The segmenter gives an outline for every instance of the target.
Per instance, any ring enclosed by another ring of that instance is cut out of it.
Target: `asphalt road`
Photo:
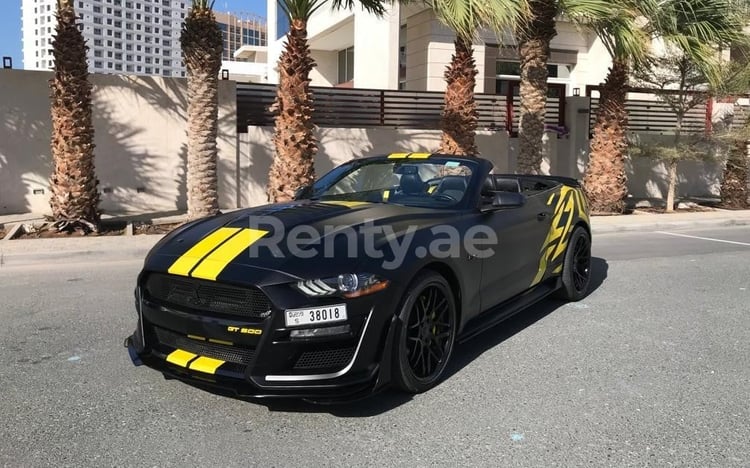
[[[296,402],[247,402],[215,395],[175,381],[166,381],[154,370],[132,367],[121,341],[135,327],[132,287],[140,262],[62,264],[0,267],[0,466],[446,466],[750,466],[750,227],[676,232],[725,242],[655,233],[629,233],[598,236],[595,240],[595,291],[581,303],[565,304],[550,301],[458,348],[449,378],[433,391],[411,398],[390,392],[359,403],[336,407],[322,407]]]

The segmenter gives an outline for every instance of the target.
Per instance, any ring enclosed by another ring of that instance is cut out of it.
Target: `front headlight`
[[[387,288],[389,281],[372,274],[365,273],[355,274],[347,273],[333,277],[321,279],[300,281],[294,285],[301,292],[310,297],[342,296],[346,298],[352,298],[367,295]]]

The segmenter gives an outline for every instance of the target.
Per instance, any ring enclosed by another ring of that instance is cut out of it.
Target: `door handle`
[[[537,214],[537,219],[538,221],[542,221],[546,219],[548,217],[549,213],[547,212],[541,212]]]

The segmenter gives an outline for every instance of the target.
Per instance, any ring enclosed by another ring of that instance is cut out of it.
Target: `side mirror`
[[[299,200],[308,198],[310,195],[312,190],[312,186],[310,185],[306,185],[296,189],[294,195],[294,200]]]
[[[506,208],[515,208],[523,206],[525,204],[526,198],[523,194],[516,192],[507,192],[499,191],[494,193],[494,195],[491,199],[487,198],[482,207],[482,211],[489,211]]]

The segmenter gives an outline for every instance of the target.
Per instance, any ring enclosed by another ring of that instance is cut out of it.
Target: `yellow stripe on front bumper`
[[[172,264],[168,270],[170,274],[185,276],[189,275],[191,270],[208,254],[223,242],[241,230],[241,228],[220,228],[204,238],[196,244],[181,256]]]
[[[215,374],[216,370],[226,361],[211,358],[203,356],[196,359],[190,363],[189,369],[205,373],[211,374]]]
[[[205,279],[215,281],[224,268],[241,253],[258,240],[268,233],[268,231],[251,229],[242,229],[239,233],[232,237],[204,258],[193,271],[191,275],[192,277]]]
[[[181,349],[177,349],[171,353],[167,356],[166,360],[171,363],[183,367],[187,367],[188,363],[192,360],[197,357],[197,355]]]

